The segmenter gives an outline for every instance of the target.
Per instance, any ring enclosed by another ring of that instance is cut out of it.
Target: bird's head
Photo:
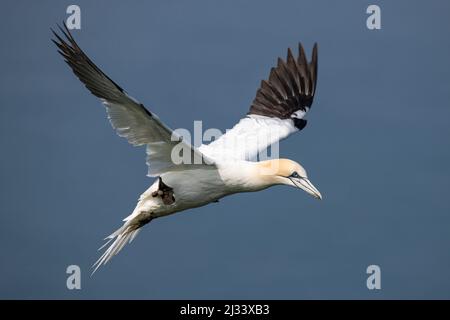
[[[274,185],[279,184],[292,186],[303,190],[318,199],[322,200],[322,195],[312,183],[308,179],[305,169],[297,162],[287,159],[277,159],[260,162],[259,165],[259,173],[267,183]]]

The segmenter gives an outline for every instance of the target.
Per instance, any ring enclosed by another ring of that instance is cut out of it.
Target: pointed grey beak
[[[306,178],[292,178],[291,180],[294,184],[297,187],[303,190],[317,199],[322,200],[322,196],[321,194],[315,186]]]

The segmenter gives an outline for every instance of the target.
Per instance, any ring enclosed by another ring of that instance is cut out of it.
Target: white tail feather
[[[124,219],[124,224],[120,228],[104,239],[107,242],[98,249],[101,250],[107,247],[107,248],[92,267],[94,268],[92,275],[98,270],[100,266],[104,265],[110,261],[112,257],[120,252],[127,242],[131,243],[135,238],[139,232],[141,227],[148,223],[153,219],[152,214],[162,203],[160,199],[152,196],[153,192],[158,189],[158,180],[156,180],[149,189],[144,192],[140,197],[136,206],[132,213]]]
[[[128,220],[123,226],[118,229],[113,233],[104,239],[108,241],[98,249],[101,250],[109,244],[110,245],[95,263],[92,267],[94,268],[92,275],[96,272],[100,266],[105,265],[114,256],[120,252],[127,242],[131,243],[140,231],[140,226],[135,224],[131,224]]]

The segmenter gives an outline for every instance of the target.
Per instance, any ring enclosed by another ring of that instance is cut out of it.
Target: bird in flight
[[[157,178],[153,184],[141,195],[133,212],[125,218],[122,226],[106,238],[107,242],[101,248],[108,247],[93,266],[95,272],[100,266],[105,264],[124,247],[127,242],[132,242],[143,226],[154,219],[192,208],[203,206],[235,193],[259,191],[274,185],[285,185],[301,189],[318,199],[322,199],[321,194],[308,179],[305,169],[297,162],[287,159],[275,159],[256,161],[259,153],[280,140],[304,128],[307,122],[304,117],[311,107],[316,89],[317,75],[317,43],[313,48],[311,61],[308,62],[303,47],[299,43],[299,53],[296,58],[289,48],[286,61],[278,57],[277,66],[271,69],[268,80],[262,81],[247,115],[225,134],[208,144],[196,148],[185,141],[161,121],[154,113],[128,94],[93,63],[77,44],[67,27],[60,28],[61,36],[52,30],[55,37],[52,41],[57,45],[58,51],[79,79],[91,93],[99,98],[105,106],[109,120],[119,136],[124,137],[134,146],[146,145],[148,176]]]

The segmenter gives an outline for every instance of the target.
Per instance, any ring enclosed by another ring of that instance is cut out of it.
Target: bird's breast
[[[173,188],[176,205],[184,209],[186,208],[200,206],[216,200],[222,197],[228,193],[227,188],[220,176],[219,171],[212,169],[203,170],[201,169],[195,169],[176,172],[172,172],[162,175],[162,179],[164,183]]]

